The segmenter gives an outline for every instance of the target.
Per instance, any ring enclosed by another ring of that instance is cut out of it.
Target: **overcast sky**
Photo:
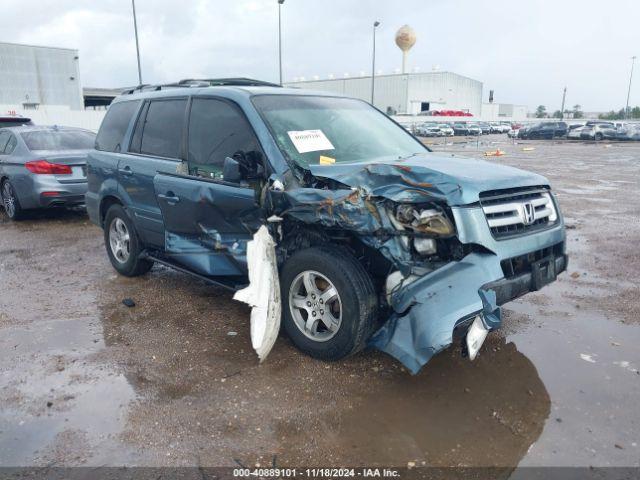
[[[401,67],[401,54],[394,42],[395,31],[404,24],[412,25],[419,39],[409,55],[408,68],[426,71],[436,67],[483,81],[485,101],[491,88],[497,102],[526,104],[531,108],[543,103],[551,111],[560,108],[563,86],[568,86],[567,105],[581,104],[586,111],[618,109],[625,105],[632,55],[640,54],[640,0],[306,0],[286,0],[282,8],[284,79],[353,75],[371,71],[371,22],[379,19],[377,67],[387,74]],[[273,81],[278,79],[277,36],[277,0],[136,0],[144,83],[166,82],[189,77],[215,77],[246,76]],[[0,21],[0,41],[78,48],[80,52],[81,79],[84,86],[117,87],[138,84],[130,0],[3,0]],[[631,88],[631,105],[640,105],[640,63],[635,88]]]

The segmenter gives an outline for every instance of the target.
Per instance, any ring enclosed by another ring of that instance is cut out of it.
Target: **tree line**
[[[535,114],[536,118],[556,118],[560,119],[565,117],[571,117],[575,119],[579,119],[584,117],[584,113],[581,109],[581,105],[577,104],[571,109],[565,109],[563,114],[560,110],[556,110],[553,114],[549,115],[544,105],[539,105],[536,110]]]
[[[584,113],[581,109],[581,105],[577,104],[571,109],[565,109],[564,114],[559,110],[557,110],[550,115],[545,106],[540,104],[536,109],[535,114],[535,118],[555,118],[559,119],[567,117],[569,118],[578,119],[584,118]],[[627,118],[625,115],[625,108],[621,108],[619,111],[612,110],[606,113],[602,113],[597,116],[601,119],[610,120],[618,120]],[[640,119],[640,106],[637,106],[630,109],[628,119]]]

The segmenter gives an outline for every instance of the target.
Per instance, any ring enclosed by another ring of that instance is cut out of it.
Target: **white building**
[[[65,106],[73,110],[83,110],[83,99],[80,79],[78,51],[73,49],[34,46],[6,43],[0,43],[0,105],[10,105],[27,109],[37,109],[42,105]]]
[[[483,103],[483,82],[450,72],[433,71],[435,72],[380,75],[375,77],[374,105],[381,110],[393,115],[417,115],[422,112],[449,110],[469,112],[477,119],[486,121],[503,120],[522,120],[527,118],[527,107],[523,105],[492,103]],[[285,86],[332,92],[371,101],[371,76],[318,80],[304,80],[286,83]],[[451,117],[454,121],[458,117]]]
[[[461,110],[476,115],[480,115],[482,108],[482,82],[450,72],[434,72],[379,75],[375,77],[375,86],[374,105],[381,110],[389,113],[414,115],[423,111],[446,110]],[[371,76],[335,79],[317,80],[310,80],[287,83],[286,86],[334,92],[369,101],[371,100]]]
[[[527,118],[528,107],[524,105],[493,103],[483,103],[482,106],[481,116],[482,120],[488,121],[511,120],[523,120]]]
[[[80,78],[78,50],[72,49],[5,43],[0,43],[0,115],[12,114],[31,118],[34,123],[42,125],[56,124],[97,130],[104,115],[104,111],[85,111],[83,93]]]

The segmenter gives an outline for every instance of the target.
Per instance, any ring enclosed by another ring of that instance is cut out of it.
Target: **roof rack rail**
[[[184,79],[177,83],[180,85],[189,85],[194,84],[206,86],[258,86],[281,87],[280,85],[269,82],[248,78],[241,77],[234,78],[201,79]]]
[[[193,88],[215,86],[257,86],[282,87],[280,85],[264,81],[247,78],[239,77],[236,78],[202,79],[184,79],[174,83],[153,85],[147,84],[142,84],[130,89],[123,91],[122,94],[132,94],[141,91],[157,91],[166,88]]]

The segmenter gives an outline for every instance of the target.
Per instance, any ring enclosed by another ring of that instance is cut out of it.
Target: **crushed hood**
[[[471,204],[478,201],[480,192],[507,188],[548,185],[548,180],[543,176],[511,167],[482,160],[426,153],[392,161],[376,161],[368,163],[339,163],[328,165],[310,165],[309,169],[315,177],[334,180],[353,188],[359,188],[374,196],[379,196],[400,202],[417,203],[429,200],[445,200],[450,206]]]

